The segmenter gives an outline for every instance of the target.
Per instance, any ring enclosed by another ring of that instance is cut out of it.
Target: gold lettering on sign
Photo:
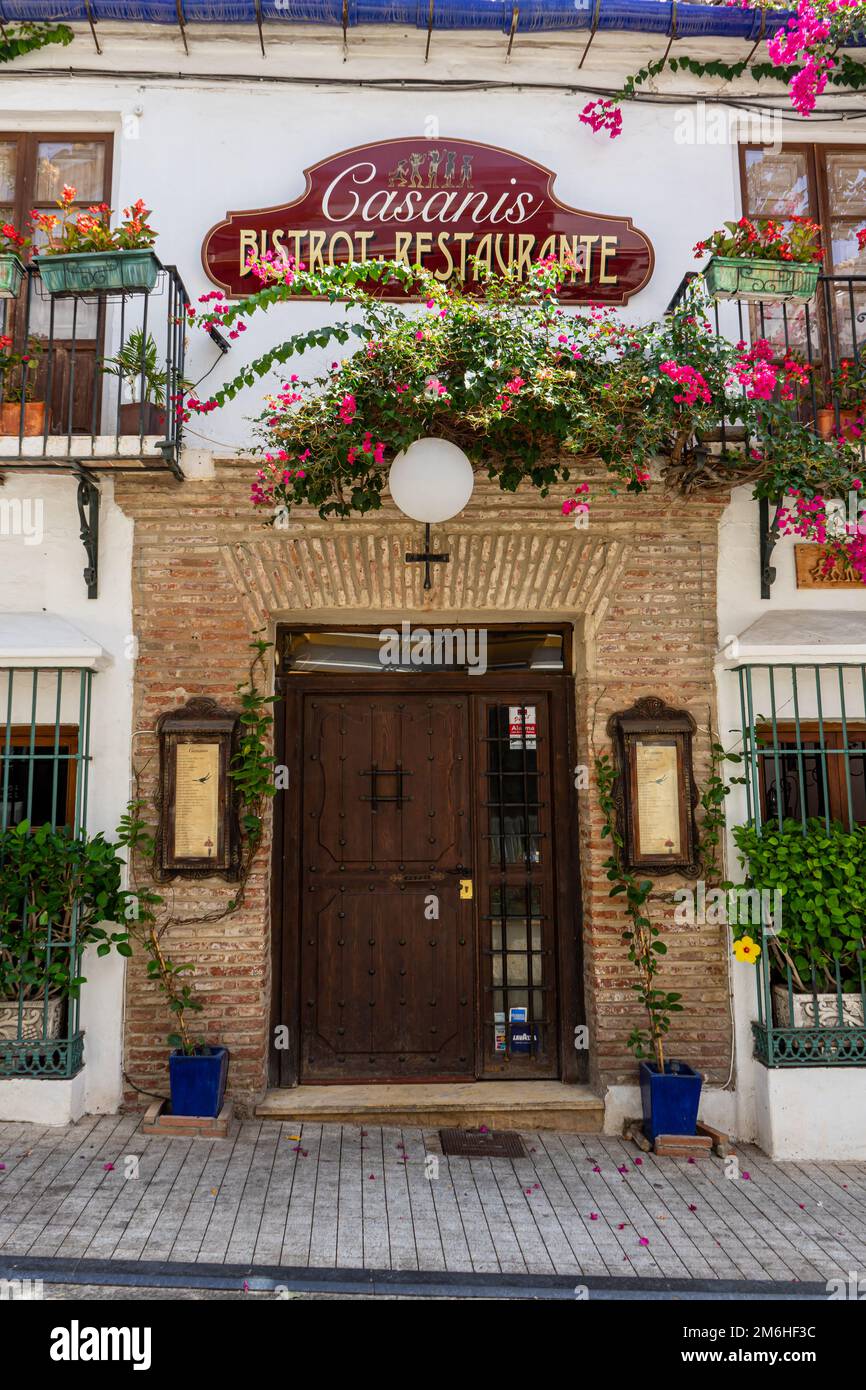
[[[220,745],[216,742],[179,742],[176,747],[174,858],[202,860],[216,859],[218,851],[219,816],[219,783]]]
[[[670,743],[657,743],[641,739],[635,743],[635,768],[637,787],[637,848],[640,855],[677,856],[681,851],[677,746]]]

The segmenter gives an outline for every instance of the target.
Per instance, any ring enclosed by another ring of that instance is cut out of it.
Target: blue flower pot
[[[665,1063],[664,1074],[660,1073],[656,1063],[640,1062],[640,1078],[644,1135],[652,1143],[658,1135],[695,1135],[702,1082],[701,1075],[685,1063],[672,1061]]]
[[[171,1114],[180,1116],[217,1117],[222,1109],[230,1053],[225,1046],[205,1048],[193,1055],[185,1055],[179,1050],[170,1054],[169,1062],[171,1102]]]

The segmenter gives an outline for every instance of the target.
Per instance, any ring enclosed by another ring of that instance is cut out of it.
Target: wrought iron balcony
[[[858,443],[866,467],[866,435],[851,417],[866,416],[866,395],[854,405],[839,389],[839,367],[845,359],[861,366],[866,374],[866,275],[820,276],[818,280],[816,297],[808,302],[717,300],[708,307],[703,298],[695,300],[696,313],[708,316],[715,335],[733,343],[767,340],[779,362],[791,357],[808,367],[808,384],[800,389],[789,407],[799,421],[826,439],[843,433],[851,442]],[[781,498],[772,503],[766,500],[759,503],[761,547],[761,596],[768,600],[775,574],[771,561],[777,535],[776,514]],[[710,455],[741,455],[746,444],[742,428],[721,415],[716,429],[699,441]],[[686,273],[668,307],[668,314],[687,303],[695,293],[696,271]]]
[[[153,290],[61,295],[48,295],[36,270],[28,266],[23,290],[16,300],[0,300],[0,336],[7,338],[6,371],[0,370],[0,465],[5,470],[38,467],[42,470],[102,472],[123,470],[171,471],[180,479],[179,458],[182,430],[175,405],[184,388],[186,310],[190,299],[175,266],[163,266]]]

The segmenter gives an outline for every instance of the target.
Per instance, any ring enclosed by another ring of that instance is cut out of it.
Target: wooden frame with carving
[[[642,697],[630,709],[611,715],[606,729],[613,742],[618,774],[613,793],[619,830],[623,841],[622,856],[624,867],[647,870],[655,874],[678,873],[686,877],[697,877],[699,873],[695,812],[698,796],[692,768],[692,742],[697,726],[689,712],[670,708],[658,697]]]
[[[163,714],[156,724],[160,747],[159,822],[155,845],[154,870],[160,881],[181,877],[200,878],[217,876],[236,881],[240,868],[240,837],[237,799],[230,778],[231,763],[237,747],[238,715],[224,709],[210,698],[193,698],[182,708]]]

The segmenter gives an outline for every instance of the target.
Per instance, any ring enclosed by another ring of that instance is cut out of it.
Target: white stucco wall
[[[18,515],[30,518],[29,537],[0,528],[0,613],[57,614],[101,646],[108,661],[92,677],[91,740],[92,761],[89,774],[87,828],[91,834],[101,831],[112,837],[129,797],[133,662],[130,566],[133,525],[114,504],[111,479],[101,480],[99,597],[88,601],[83,575],[85,553],[79,534],[75,479],[31,471],[6,473],[0,492],[0,506],[13,500],[23,504]],[[121,1059],[124,963],[120,957],[100,960],[90,951],[86,954],[81,1005],[82,1026],[86,1029],[84,1071],[71,1082],[0,1079],[0,1117],[62,1123],[87,1111],[103,1112],[116,1109],[122,1094]],[[78,724],[77,676],[66,678],[67,698],[61,717]],[[29,706],[12,714],[29,723]],[[37,712],[53,725],[54,709]],[[39,540],[35,522],[41,517],[42,536]],[[15,516],[15,509],[7,507],[6,516]]]
[[[267,28],[267,59],[261,57],[255,32],[191,28],[189,56],[174,30],[101,25],[102,54],[94,52],[84,31],[70,50],[46,50],[5,69],[0,94],[0,130],[109,131],[115,134],[112,204],[118,209],[140,196],[152,208],[161,259],[177,266],[194,301],[213,288],[199,262],[203,235],[230,210],[289,202],[304,191],[304,168],[353,145],[402,136],[460,137],[504,147],[553,169],[558,199],[585,210],[630,216],[655,244],[654,278],[625,311],[637,321],[659,317],[693,260],[692,247],[699,238],[741,210],[736,144],[682,139],[688,104],[626,106],[624,135],[615,142],[592,134],[577,118],[587,95],[560,89],[576,78],[586,35],[519,38],[507,64],[502,35],[435,34],[427,64],[423,34],[390,30],[354,31],[345,54],[337,30]],[[109,651],[113,663],[94,679],[93,727],[98,730],[90,786],[89,829],[112,831],[128,796],[132,682],[130,573],[131,525],[111,503],[111,481],[102,482],[99,600],[86,600],[73,479],[36,474],[8,474],[0,496],[43,499],[46,531],[41,545],[0,537],[0,611],[58,611]],[[740,488],[722,520],[719,568],[719,637],[740,632],[769,608],[866,608],[866,595],[795,591],[792,542],[780,541],[773,559],[779,574],[769,606],[760,600],[756,506]],[[88,1108],[109,1109],[118,1094],[122,968],[100,962],[82,1005],[88,1028]],[[759,1077],[751,1057],[752,971],[736,966],[733,973],[737,1042],[736,1091],[707,1092],[703,1116],[750,1139],[759,1136]],[[294,303],[251,322],[247,332],[201,388],[209,391],[275,340],[332,319],[329,305]],[[190,422],[190,467],[207,473],[210,452],[225,453],[248,444],[260,387],[216,415]],[[581,72],[588,85],[617,85],[623,76],[663,52],[666,40],[621,34],[598,35]],[[866,117],[837,125],[779,122],[773,133],[778,139],[866,143]],[[463,81],[504,85],[501,90],[386,90],[356,85],[396,77],[412,82]],[[719,729],[723,743],[740,723],[735,678],[719,671]],[[218,358],[212,342],[195,334],[190,346],[187,376],[200,378]],[[696,56],[741,59],[744,47],[688,41],[682,48]],[[609,1096],[611,1121],[634,1108],[628,1088]],[[666,77],[656,85],[670,94],[696,90],[694,79]],[[302,359],[305,375],[336,355],[332,350]],[[739,789],[730,800],[732,821],[745,815]]]

